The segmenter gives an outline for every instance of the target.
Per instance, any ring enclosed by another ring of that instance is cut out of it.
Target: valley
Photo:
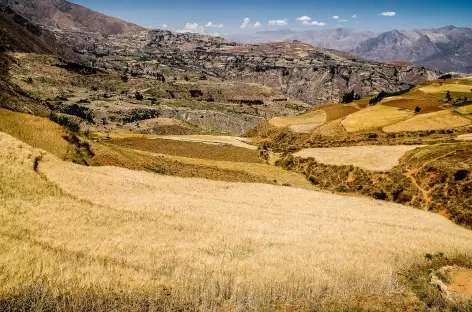
[[[0,80],[0,311],[452,311],[471,311],[472,235],[472,77],[439,72],[403,63],[381,63],[364,60],[345,52],[294,41],[240,44],[216,37],[192,33],[150,29],[109,17],[64,0],[0,1]],[[345,39],[344,45],[358,47],[374,33]]]

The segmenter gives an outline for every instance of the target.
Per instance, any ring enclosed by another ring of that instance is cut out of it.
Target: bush
[[[361,96],[357,94],[353,89],[352,91],[344,94],[342,99],[342,103],[347,104],[351,103],[355,100],[360,100],[361,98]]]
[[[76,133],[80,131],[80,125],[74,121],[71,120],[65,116],[56,114],[55,113],[51,113],[49,119],[54,122],[62,126],[68,130],[74,133]]]

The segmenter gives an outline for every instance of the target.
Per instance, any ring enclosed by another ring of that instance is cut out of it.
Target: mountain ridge
[[[358,56],[369,60],[381,62],[393,62],[397,61],[413,63],[418,66],[424,66],[445,72],[457,72],[472,73],[471,53],[472,49],[472,28],[464,27],[460,28],[452,25],[448,25],[443,27],[431,29],[395,30],[379,33],[341,28],[325,30],[293,31],[287,29],[279,31],[267,31],[246,35],[229,35],[225,37],[240,43],[258,43],[276,41],[297,40],[317,46],[326,48],[330,48],[356,54]]]

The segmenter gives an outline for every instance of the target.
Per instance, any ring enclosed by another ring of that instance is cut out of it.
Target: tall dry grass
[[[65,158],[71,154],[71,147],[63,137],[67,135],[64,129],[60,126],[45,118],[11,111],[0,108],[0,131],[7,133],[36,148],[44,149],[61,158]]]
[[[335,310],[355,308],[404,311],[416,304],[415,300],[397,280],[397,271],[423,259],[425,253],[471,254],[472,233],[453,224],[440,216],[392,204],[364,199],[269,185],[228,183],[213,181],[162,176],[112,167],[84,167],[61,161],[49,154],[43,155],[35,173],[34,162],[42,153],[0,132],[0,307],[6,310],[99,311],[198,310],[202,311],[287,310]]]

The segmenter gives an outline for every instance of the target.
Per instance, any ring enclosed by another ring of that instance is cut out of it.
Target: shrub
[[[74,121],[71,120],[65,116],[56,114],[55,113],[51,113],[49,117],[50,120],[62,126],[70,131],[74,133],[76,133],[80,131],[80,125]]]

